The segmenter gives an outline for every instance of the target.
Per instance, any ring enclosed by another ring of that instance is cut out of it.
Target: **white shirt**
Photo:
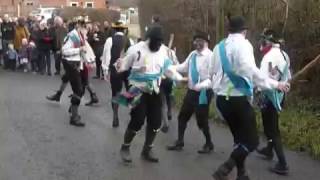
[[[274,44],[273,46],[267,54],[265,54],[261,62],[260,69],[263,73],[267,75],[271,78],[275,80],[279,81],[282,73],[284,73],[284,71],[287,65],[287,60],[289,64],[289,61],[288,56],[280,49],[280,45],[278,44]],[[289,77],[287,78],[290,78],[290,74]],[[286,60],[285,58],[286,56]]]
[[[160,48],[159,51],[155,52],[151,52],[148,46],[148,41],[142,41],[137,44],[129,48],[125,57],[120,59],[119,63],[120,65],[120,69],[118,69],[118,72],[128,71],[131,67],[131,71],[140,71],[142,68],[146,70],[142,73],[144,74],[155,74],[160,73],[164,65],[165,60],[169,59],[167,51],[167,49],[163,44]],[[180,74],[176,72],[172,65],[165,73],[166,76],[175,80],[179,81],[184,78],[180,75]],[[161,81],[161,77],[159,77],[159,79],[153,82],[153,87],[155,92],[159,94],[159,89]]]
[[[211,50],[207,48],[206,48],[200,52],[196,51],[192,51],[183,63],[179,65],[175,66],[176,70],[181,73],[188,73],[188,88],[194,90],[198,91],[202,89],[207,89],[211,87],[211,78],[213,74],[212,68],[211,70],[209,66],[213,63],[211,63],[213,54]],[[199,73],[199,79],[197,84],[194,84],[192,80],[191,71],[191,63],[192,57],[195,52],[197,54],[196,59],[197,69]],[[194,86],[198,86],[197,88]]]
[[[241,34],[230,34],[227,38],[225,42],[226,48],[226,53],[231,66],[236,74],[246,79],[251,82],[256,86],[263,90],[266,89],[273,89],[278,86],[278,82],[270,78],[258,69],[256,65],[254,55],[253,48],[250,42]],[[210,66],[213,70],[214,75],[212,79],[213,87],[214,92],[219,95],[224,96],[244,96],[241,92],[234,88],[230,80],[224,72],[223,73],[219,50],[219,45],[216,45],[213,51],[213,60]]]
[[[110,62],[111,60],[111,50],[113,45],[112,38],[113,37],[109,37],[106,41],[104,47],[103,53],[100,59],[101,59],[102,63],[102,69],[103,69],[105,74],[108,74]],[[116,32],[115,35],[125,36],[123,35],[126,35],[122,32]]]

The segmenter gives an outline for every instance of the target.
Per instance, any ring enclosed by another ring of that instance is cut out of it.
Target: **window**
[[[76,2],[70,2],[70,6],[73,7],[78,7],[78,4],[80,3]]]
[[[93,8],[94,6],[93,7],[93,2],[86,2],[85,5],[86,8]]]
[[[26,6],[33,6],[33,1],[27,1],[26,4]]]

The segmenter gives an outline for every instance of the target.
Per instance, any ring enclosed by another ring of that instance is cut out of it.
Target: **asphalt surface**
[[[204,140],[194,121],[190,121],[186,134],[184,152],[170,152],[166,150],[166,145],[171,144],[176,138],[176,119],[172,120],[170,130],[168,134],[159,133],[158,137],[155,142],[155,152],[160,158],[160,164],[151,164],[144,161],[140,158],[140,153],[144,140],[144,130],[142,130],[134,140],[132,147],[133,162],[130,166],[123,164],[119,156],[119,151],[123,138],[124,131],[129,120],[128,109],[124,108],[120,109],[121,127],[117,129],[112,129],[112,115],[110,101],[111,94],[109,85],[105,82],[100,80],[92,80],[93,87],[95,88],[100,99],[99,105],[92,107],[81,106],[80,111],[82,118],[88,125],[84,128],[69,127],[67,110],[69,103],[68,95],[72,93],[69,86],[65,92],[60,103],[54,103],[46,101],[45,96],[54,93],[61,81],[58,77],[51,77],[19,72],[8,72],[1,69],[0,74],[0,180],[193,180],[197,179],[206,180],[212,179],[211,174],[228,156],[232,148],[232,143],[229,130],[210,123],[210,125],[215,145],[215,152],[209,155],[198,155],[197,150],[203,145]],[[274,162],[268,162],[263,160],[254,153],[250,156],[247,165],[252,180],[320,180],[320,163],[303,154],[288,151],[287,154],[291,172],[288,177],[283,177],[272,174],[267,170]],[[83,98],[83,102],[90,100],[88,94]]]

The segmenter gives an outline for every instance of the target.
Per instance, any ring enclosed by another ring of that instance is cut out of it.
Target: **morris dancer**
[[[201,32],[200,31],[195,34],[194,38],[194,43],[196,50],[192,51],[184,63],[177,65],[177,71],[181,73],[188,73],[188,90],[183,102],[178,118],[178,139],[173,146],[168,146],[168,150],[181,151],[184,145],[184,135],[187,124],[191,117],[193,113],[195,113],[198,126],[201,131],[202,131],[206,141],[202,149],[197,152],[203,154],[207,154],[211,152],[214,148],[211,138],[208,119],[209,113],[209,107],[211,100],[212,95],[211,84],[212,71],[208,68],[212,60],[212,51],[208,48],[209,36],[207,33]]]
[[[121,55],[125,53],[131,45],[130,42],[129,38],[124,34],[124,31],[128,28],[120,22],[117,22],[112,24],[112,28],[114,29],[115,33],[113,36],[108,38],[105,43],[102,58],[101,56],[102,66],[106,79],[110,79],[111,88],[112,92],[112,98],[116,97],[121,91],[123,86],[124,83],[126,88],[128,91],[128,81],[127,79],[129,71],[118,73],[117,74],[114,64],[121,56]],[[113,121],[112,126],[114,127],[118,127],[119,125],[119,121],[118,112],[119,106],[117,103],[111,102],[113,113]]]
[[[282,105],[284,98],[284,93],[273,90],[266,90],[262,92],[263,99],[261,105],[261,113],[263,122],[264,132],[267,138],[268,142],[266,147],[257,150],[258,153],[262,155],[267,159],[273,159],[274,154],[273,151],[274,150],[277,156],[279,161],[275,166],[270,169],[271,171],[281,175],[287,175],[289,170],[286,160],[282,145],[280,132],[279,127],[279,113],[282,109]],[[287,82],[290,74],[289,67],[289,58],[285,52],[280,48],[280,40],[275,31],[270,29],[266,29],[262,35],[262,41],[260,49],[264,56],[262,60],[260,70],[268,76],[273,79],[278,81]]]
[[[269,89],[277,89],[281,91],[288,91],[290,87],[288,83],[283,82],[279,82],[268,77],[256,67],[253,48],[250,42],[246,39],[247,29],[244,18],[239,16],[230,18],[229,23],[229,34],[227,38],[219,43],[214,49],[213,53],[213,63],[211,67],[213,70],[214,74],[212,82],[214,91],[217,95],[217,106],[225,120],[227,121],[234,139],[234,148],[228,160],[221,165],[213,175],[216,180],[226,180],[230,172],[236,167],[237,169],[237,180],[249,180],[249,177],[246,171],[245,165],[245,161],[250,152],[252,152],[257,146],[259,142],[256,126],[255,113],[248,99],[253,95],[253,84],[259,88],[264,90]]]
[[[170,61],[167,55],[166,48],[162,45],[163,37],[163,31],[161,26],[154,26],[149,32],[148,41],[142,41],[129,49],[126,57],[120,60],[117,64],[118,71],[121,72],[126,71],[131,68],[131,72],[129,78],[132,87],[138,87],[142,93],[140,100],[136,107],[132,108],[130,113],[131,119],[124,136],[124,141],[120,151],[123,161],[128,163],[132,162],[130,151],[130,146],[132,141],[137,133],[141,128],[146,120],[147,121],[145,141],[141,156],[147,161],[152,162],[158,162],[159,160],[151,151],[153,142],[161,126],[161,107],[162,103],[160,93],[161,76],[164,75],[171,77],[176,80],[183,80],[181,75],[170,68]]]

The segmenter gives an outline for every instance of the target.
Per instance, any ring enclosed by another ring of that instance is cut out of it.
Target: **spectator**
[[[22,45],[19,51],[19,56],[21,68],[22,68],[24,72],[27,72],[28,70],[28,65],[29,61],[28,56],[29,58],[28,51],[28,41],[25,37],[23,40],[22,38]]]
[[[62,18],[58,16],[56,16],[54,20],[54,30],[53,28],[54,34],[54,41],[53,46],[55,62],[55,68],[56,70],[55,75],[60,75],[61,64],[62,59],[61,50],[63,43],[68,31],[67,30],[64,26],[64,23]]]
[[[24,38],[28,40],[30,35],[30,34],[26,26],[25,25],[25,21],[24,17],[20,17],[18,20],[18,24],[15,30],[14,42],[14,46],[16,50],[19,50],[21,48],[22,44],[22,39],[24,39]]]
[[[113,35],[113,31],[108,21],[104,21],[104,34],[106,39],[112,36]]]
[[[10,43],[8,46],[8,50],[6,52],[7,64],[6,66],[13,71],[15,71],[16,67],[16,64],[18,59],[18,55],[15,49],[14,50],[14,45]]]
[[[2,52],[3,53],[2,38],[2,34],[0,29],[0,67],[2,64],[3,58],[2,54],[3,56]],[[2,21],[1,17],[0,20],[0,28],[1,30]]]
[[[96,22],[96,23],[93,24],[93,28],[91,33],[88,34],[88,41],[94,51],[96,58],[96,76],[93,78],[97,79],[104,78],[102,70],[100,57],[102,56],[104,45],[106,39],[103,32],[102,32],[100,28],[100,24]]]
[[[7,52],[8,48],[8,45],[11,43],[13,43],[15,31],[15,27],[14,23],[10,22],[10,18],[8,14],[5,14],[3,19],[3,23],[1,25],[2,42],[2,46],[3,52]],[[4,66],[6,69],[6,60],[4,57]]]
[[[40,66],[40,74],[43,75],[45,74],[46,68],[47,70],[47,75],[50,76],[51,76],[51,67],[50,50],[52,50],[53,38],[53,32],[48,30],[47,24],[43,21],[41,21],[40,24],[40,29],[38,37],[38,45],[37,47],[39,51],[40,59],[39,68]]]

